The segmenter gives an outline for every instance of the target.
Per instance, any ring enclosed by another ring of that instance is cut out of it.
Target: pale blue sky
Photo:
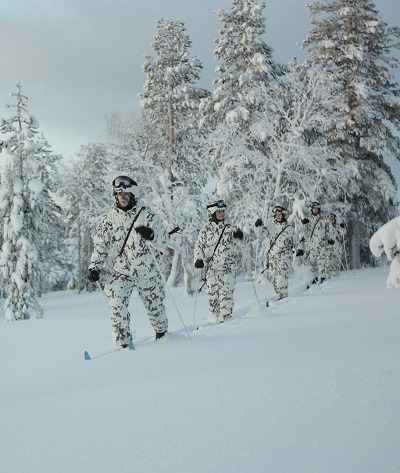
[[[218,36],[219,24],[213,10],[230,8],[231,0],[112,0],[0,0],[0,117],[9,117],[9,110],[4,106],[11,101],[9,94],[15,91],[14,84],[20,80],[25,94],[31,98],[29,105],[30,111],[38,120],[55,153],[72,156],[82,144],[104,140],[105,116],[115,109],[127,114],[139,108],[138,94],[141,92],[145,77],[141,70],[145,54],[153,54],[150,45],[154,35],[156,23],[160,17],[182,20],[193,43],[191,52],[203,62],[204,69],[200,85],[211,90],[215,64],[213,59],[214,41]],[[274,49],[274,59],[287,64],[293,56],[302,56],[296,43],[305,38],[310,28],[310,18],[305,0],[268,0],[264,11],[267,22],[266,43]],[[376,0],[375,3],[384,21],[393,26],[400,26],[400,0]],[[395,75],[400,79],[400,72]]]

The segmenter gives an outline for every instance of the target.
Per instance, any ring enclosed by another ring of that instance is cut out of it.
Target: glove
[[[144,226],[140,226],[135,228],[135,231],[141,235],[141,237],[147,240],[153,240],[154,238],[154,231],[150,228]]]
[[[334,240],[330,239],[328,239],[328,244],[333,245],[334,244]]]
[[[199,259],[198,258],[195,262],[195,267],[198,269],[200,269],[204,267],[204,263],[203,260]]]
[[[256,228],[257,227],[262,226],[262,224],[263,224],[261,219],[259,218],[258,218],[255,223]]]
[[[345,228],[345,224],[342,222],[341,224],[340,222],[340,227],[343,228]]]
[[[309,223],[309,219],[307,218],[305,218],[300,221],[302,222],[300,223],[305,224]]]
[[[237,229],[233,232],[233,236],[234,238],[242,240],[244,235],[243,236],[243,231],[241,229]]]
[[[298,249],[300,250],[297,250],[296,255],[297,257],[302,256],[304,255],[304,251],[302,249]]]
[[[96,269],[89,269],[88,274],[88,278],[90,282],[97,282],[99,279],[100,275],[100,271]]]

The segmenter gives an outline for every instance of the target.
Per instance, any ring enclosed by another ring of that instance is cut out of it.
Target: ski
[[[127,347],[115,347],[111,349],[101,352],[90,355],[88,351],[84,351],[84,358],[85,360],[89,360],[114,353],[114,352],[123,350],[127,348],[130,350],[135,350],[135,346],[131,340],[129,344]]]

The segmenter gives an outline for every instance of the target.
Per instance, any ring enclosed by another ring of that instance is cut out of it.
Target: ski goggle
[[[226,207],[226,205],[223,200],[220,200],[213,202],[207,206],[207,209],[210,209],[216,207],[218,208],[215,210],[220,210],[224,211]]]
[[[113,185],[114,188],[126,188],[131,187],[135,185],[137,185],[137,183],[130,178],[125,176],[119,176],[114,180]]]
[[[117,188],[114,188],[114,195],[117,194],[128,193],[130,192],[129,188],[121,187]]]
[[[119,176],[113,180],[113,194],[116,195],[117,193],[130,192],[134,194],[136,194],[137,190],[137,183],[132,179],[126,176]]]
[[[272,209],[272,213],[275,214],[282,214],[286,213],[286,209],[284,207],[280,206],[276,206]]]

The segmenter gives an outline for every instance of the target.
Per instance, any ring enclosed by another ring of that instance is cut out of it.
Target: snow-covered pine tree
[[[331,103],[331,122],[325,133],[330,146],[341,154],[345,166],[357,168],[357,192],[343,192],[340,198],[342,202],[350,202],[352,206],[349,216],[351,235],[351,266],[356,267],[371,261],[368,245],[371,234],[385,222],[393,218],[397,210],[395,205],[396,185],[390,169],[383,161],[386,154],[398,157],[400,121],[400,90],[391,73],[391,68],[399,67],[399,61],[390,55],[392,48],[399,48],[400,28],[390,27],[382,21],[373,2],[369,0],[329,0],[313,2],[308,6],[312,16],[313,29],[302,45],[308,49],[308,64],[319,64],[327,70],[334,87]]]
[[[62,192],[68,203],[67,219],[69,228],[70,260],[73,264],[73,278],[69,284],[69,288],[76,288],[79,292],[84,289],[92,290],[94,286],[87,280],[87,273],[93,248],[93,240],[100,218],[104,215],[112,201],[111,184],[112,180],[109,175],[110,160],[107,146],[100,143],[91,143],[81,146],[77,154],[78,159],[73,165],[71,170],[66,170]]]
[[[4,280],[7,295],[4,305],[5,320],[9,321],[29,319],[34,312],[37,318],[42,318],[43,312],[37,300],[39,292],[38,279],[38,252],[35,244],[42,217],[42,208],[38,204],[44,186],[40,179],[38,155],[42,149],[36,138],[39,125],[37,120],[29,112],[27,106],[28,98],[22,94],[22,83],[16,83],[17,92],[11,94],[15,99],[15,104],[8,106],[15,109],[15,114],[9,118],[1,120],[0,132],[6,135],[2,148],[2,156],[4,160],[0,169],[1,175],[0,208],[4,220],[3,243],[0,255],[0,266]]]
[[[158,178],[161,174],[163,169],[156,161],[151,159],[148,153],[149,148],[152,137],[152,132],[151,125],[149,124],[139,116],[134,115],[126,117],[122,117],[118,112],[114,112],[108,116],[107,123],[107,137],[109,141],[110,164],[110,168],[113,178],[119,175],[127,175],[133,178],[137,183],[143,199],[149,198],[151,200],[162,200],[163,196],[159,192],[159,183]]]
[[[324,87],[325,83],[324,73],[317,68],[309,69],[306,76],[294,61],[286,76],[285,81],[268,88],[260,87],[259,97],[263,98],[264,108],[256,114],[254,122],[249,131],[249,141],[261,143],[260,149],[248,151],[246,156],[245,143],[241,144],[244,161],[227,156],[222,175],[237,175],[236,179],[229,182],[222,176],[219,182],[235,199],[237,212],[245,217],[246,221],[253,224],[255,215],[264,218],[271,218],[270,212],[272,205],[283,205],[290,209],[295,200],[303,200],[309,197],[317,198],[323,202],[325,195],[336,195],[344,187],[348,189],[353,185],[351,174],[340,167],[340,155],[329,148],[323,136],[323,131],[329,117],[326,109],[330,99],[330,91]],[[253,176],[248,173],[246,164],[250,159],[257,171]],[[241,201],[239,196],[247,190],[245,200]],[[313,140],[308,139],[311,131],[314,135]],[[224,173],[227,166],[231,167],[229,173]],[[240,149],[238,140],[234,148]]]
[[[268,87],[284,72],[284,68],[273,61],[272,50],[263,39],[266,30],[263,12],[266,3],[261,4],[256,0],[232,0],[230,11],[220,10],[215,11],[219,21],[223,26],[215,42],[217,46],[214,52],[214,57],[218,64],[216,68],[217,77],[212,83],[217,86],[210,97],[202,100],[200,108],[202,113],[201,126],[209,124],[214,128],[218,125],[225,124],[236,131],[246,132],[251,124],[255,112],[259,110],[262,105],[262,101],[258,93],[260,84]]]
[[[63,156],[52,153],[51,146],[45,137],[43,132],[41,132],[38,139],[41,149],[38,154],[40,179],[43,183],[43,190],[36,204],[41,211],[43,217],[40,223],[39,231],[36,235],[35,244],[39,254],[40,268],[40,288],[41,292],[46,292],[56,290],[65,289],[70,278],[71,274],[71,264],[68,257],[68,253],[65,244],[66,223],[62,217],[62,213],[61,202],[57,195],[58,195],[62,186],[61,183],[59,163]]]
[[[143,68],[146,78],[143,91],[140,95],[142,112],[145,123],[144,128],[147,138],[145,159],[160,169],[157,187],[162,189],[159,193],[162,199],[157,202],[157,210],[163,214],[168,227],[180,226],[184,243],[174,250],[181,256],[172,258],[173,263],[168,282],[171,286],[177,283],[179,273],[178,264],[184,269],[187,292],[191,293],[193,272],[192,255],[193,244],[191,222],[197,221],[197,228],[204,212],[201,206],[200,191],[207,181],[208,173],[202,164],[199,153],[199,143],[201,139],[199,128],[199,101],[209,95],[207,91],[196,85],[203,67],[198,57],[191,57],[189,53],[191,41],[181,20],[161,19],[157,22],[156,33],[151,46],[155,56],[147,56]]]
[[[261,91],[266,90],[270,93],[278,89],[274,86],[281,81],[285,68],[272,60],[272,51],[262,38],[265,33],[265,19],[263,15],[264,4],[260,5],[256,0],[232,0],[230,11],[219,10],[215,12],[223,26],[216,41],[217,47],[214,52],[215,58],[218,63],[216,70],[218,77],[214,80],[215,88],[212,97],[202,100],[200,107],[202,117],[200,126],[214,130],[209,135],[207,144],[203,150],[204,158],[210,160],[217,179],[216,190],[220,196],[224,197],[231,209],[229,215],[242,221],[246,219],[242,209],[254,209],[261,205],[260,200],[252,202],[252,197],[258,189],[254,189],[259,162],[267,155],[266,140],[258,140],[256,135],[250,131],[264,106],[265,95]],[[233,187],[240,188],[240,192],[233,192]],[[264,195],[261,201],[266,200]]]

